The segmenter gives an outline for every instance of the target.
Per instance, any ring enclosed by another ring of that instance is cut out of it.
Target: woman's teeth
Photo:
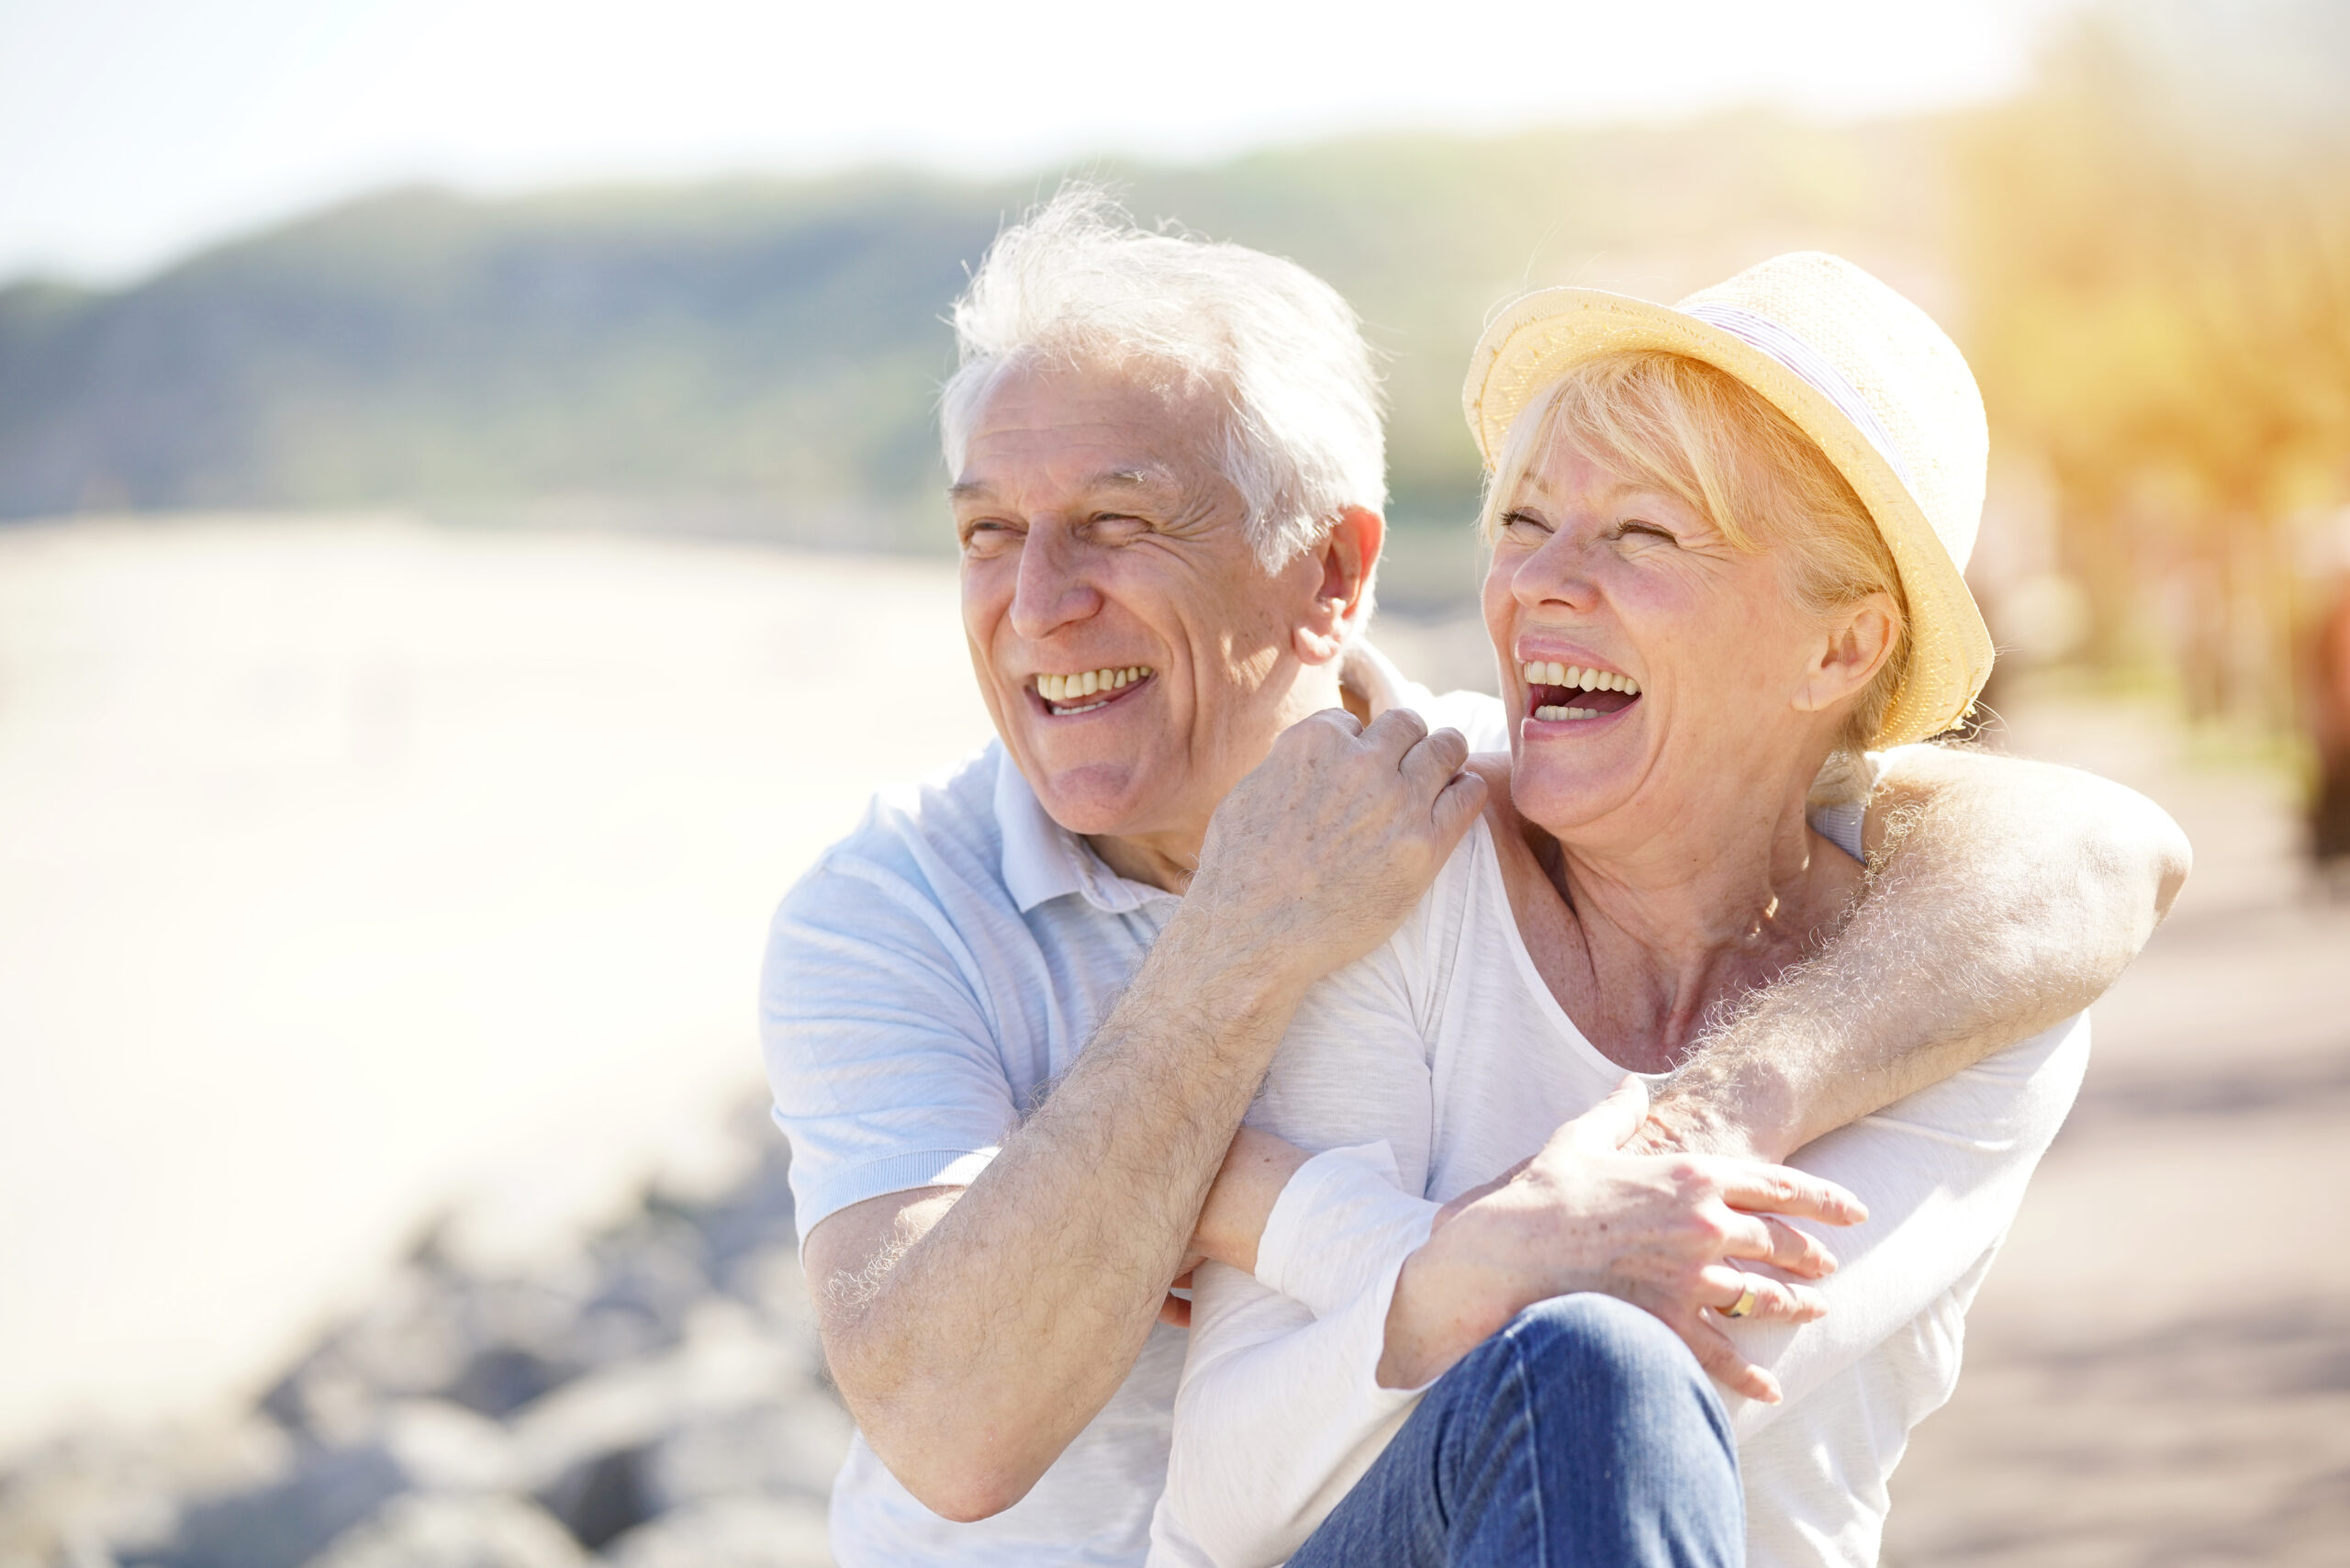
[[[1524,666],[1525,678],[1529,686],[1545,685],[1586,690],[1615,690],[1637,697],[1640,691],[1639,684],[1629,676],[1550,662],[1529,662]]]
[[[1057,714],[1080,712],[1105,705],[1110,699],[1105,695],[1101,701],[1086,702],[1084,699],[1115,691],[1154,674],[1152,666],[1131,666],[1086,671],[1074,674],[1046,674],[1036,677],[1036,691]]]

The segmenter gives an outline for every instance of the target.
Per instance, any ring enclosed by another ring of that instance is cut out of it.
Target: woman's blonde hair
[[[1798,608],[1825,619],[1880,592],[1896,606],[1894,642],[1887,656],[1839,732],[1836,747],[1811,794],[1815,802],[1854,799],[1867,791],[1863,751],[1883,722],[1909,660],[1908,604],[1891,552],[1862,500],[1815,442],[1754,390],[1722,369],[1686,356],[1655,350],[1603,354],[1577,365],[1525,409],[1510,431],[1484,494],[1480,530],[1489,542],[1496,536],[1501,512],[1553,441],[1570,441],[1603,468],[1673,495],[1705,517],[1740,551],[1784,550],[1791,566],[1785,578]]]

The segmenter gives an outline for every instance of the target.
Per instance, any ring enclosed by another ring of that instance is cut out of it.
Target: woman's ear
[[[1372,603],[1372,582],[1384,535],[1384,521],[1378,513],[1360,508],[1348,508],[1339,514],[1322,541],[1307,553],[1313,577],[1312,598],[1292,633],[1295,651],[1304,663],[1319,666],[1336,660],[1352,633],[1369,615]]]
[[[1830,622],[1795,696],[1794,705],[1798,711],[1820,712],[1864,691],[1891,654],[1895,639],[1897,611],[1888,595],[1874,592],[1841,612]]]

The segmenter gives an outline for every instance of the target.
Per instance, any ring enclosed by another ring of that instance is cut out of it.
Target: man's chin
[[[1046,813],[1067,830],[1084,836],[1132,834],[1144,813],[1139,786],[1141,770],[1132,762],[1086,764],[1047,772],[1040,778],[1037,772],[1025,770]]]

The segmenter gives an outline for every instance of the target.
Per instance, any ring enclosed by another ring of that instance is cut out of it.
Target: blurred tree
[[[2280,725],[2293,717],[2293,584],[2285,521],[2297,506],[2340,493],[2350,477],[2350,9],[2330,0],[2111,0],[2087,13],[2049,52],[2035,88],[1966,125],[1959,136],[1963,267],[1974,297],[1971,349],[2000,439],[2037,449],[2060,487],[2065,566],[2090,595],[2093,654],[2109,666],[2129,661],[2153,606],[2164,606],[2190,705],[2203,717],[2226,711]]]

